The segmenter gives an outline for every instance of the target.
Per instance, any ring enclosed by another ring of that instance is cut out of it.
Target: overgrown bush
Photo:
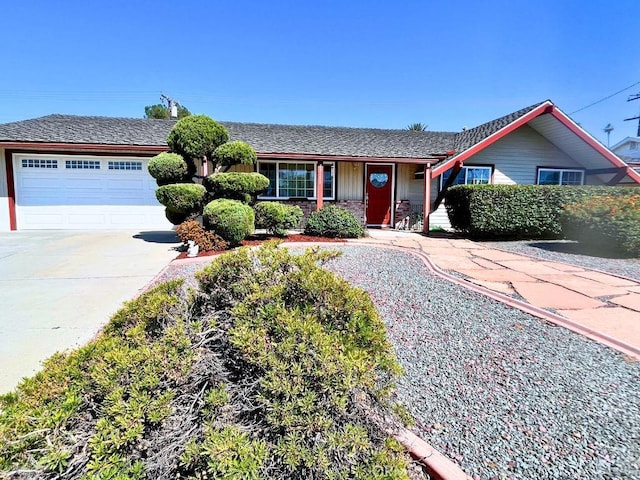
[[[305,230],[305,234],[310,235],[334,238],[358,238],[364,236],[364,230],[359,220],[349,211],[331,204],[325,206],[321,209],[312,213],[307,220]]]
[[[198,221],[194,220],[183,222],[176,227],[175,231],[180,241],[186,245],[190,240],[194,242],[199,246],[199,250],[203,252],[210,251],[218,251],[227,250],[228,244],[221,237],[211,232],[205,230]]]
[[[156,191],[156,197],[159,202],[173,212],[187,214],[193,212],[197,212],[201,209],[205,199],[206,189],[200,184],[178,183],[159,187]]]
[[[213,198],[225,198],[238,200],[246,203],[250,203],[253,197],[268,188],[269,184],[269,179],[263,175],[258,173],[224,172],[226,173],[218,173],[208,176],[205,180],[204,185]]]
[[[174,183],[183,183],[190,179],[190,172],[186,161],[179,154],[164,152],[150,159],[148,166],[148,170],[151,176],[155,179],[158,186],[168,185]]]
[[[178,121],[171,130],[167,138],[167,142],[171,151],[177,153],[190,162],[200,161],[205,157],[209,160],[213,160],[214,152],[219,146],[228,141],[228,132],[224,126],[205,115],[191,115]]]
[[[287,230],[298,226],[303,217],[303,211],[299,206],[293,205],[289,205],[277,202],[260,202],[254,206],[256,221],[256,227],[266,229],[268,233],[274,235],[282,237],[287,235]]]
[[[241,241],[251,234],[255,229],[255,217],[253,209],[249,206],[237,200],[221,199],[217,199],[207,204],[204,209],[203,214],[203,221],[205,228],[220,236],[232,246],[240,245]]]
[[[624,196],[596,196],[584,198],[578,201],[565,205],[561,217],[563,231],[566,237],[580,242],[586,245],[596,247],[605,251],[618,251],[634,256],[640,256],[640,194]]]
[[[164,283],[119,310],[96,340],[75,352],[55,355],[34,378],[24,380],[15,392],[0,396],[0,477],[134,480],[176,478],[313,479],[407,480],[407,454],[387,432],[399,424],[392,420],[394,406],[388,394],[400,369],[386,338],[384,325],[366,293],[318,266],[335,254],[311,250],[297,256],[271,243],[256,251],[245,249],[221,256],[198,275],[199,290],[186,292],[180,280]]]
[[[602,195],[622,196],[634,193],[634,189],[626,187],[584,186],[494,185],[460,185],[449,188],[445,196],[446,208],[452,227],[456,230],[467,234],[474,238],[558,238],[562,236],[562,228],[560,220],[562,206],[587,196]]]
[[[215,163],[220,166],[229,166],[238,164],[249,165],[254,165],[257,160],[257,155],[254,149],[247,143],[239,141],[233,141],[220,145],[214,152]]]

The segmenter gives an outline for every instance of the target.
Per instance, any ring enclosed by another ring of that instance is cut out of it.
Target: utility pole
[[[637,116],[625,119],[623,121],[638,120],[638,125],[637,134],[640,138],[640,115]],[[632,95],[627,99],[628,103],[629,101],[638,100],[640,99],[640,93],[638,94]]]
[[[160,99],[161,97],[161,101],[166,101],[167,103],[168,112],[169,116],[169,119],[177,118],[178,114],[177,109],[177,102],[176,102],[171,98],[163,94],[161,94]]]
[[[614,127],[610,124],[612,123],[608,123],[603,130],[607,135],[607,147],[611,146],[610,145],[610,134],[614,129]]]

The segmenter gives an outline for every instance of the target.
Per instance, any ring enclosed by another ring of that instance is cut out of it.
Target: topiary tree
[[[217,199],[208,203],[205,207],[203,213],[203,221],[205,227],[221,237],[233,246],[240,245],[242,240],[252,233],[255,228],[255,218],[253,209],[249,206],[237,200],[223,199]]]
[[[227,167],[238,164],[249,165],[254,165],[257,160],[257,155],[254,149],[247,143],[239,141],[233,141],[221,145],[214,151],[212,160],[216,168]]]
[[[166,207],[165,213],[169,221],[176,225],[184,221],[185,219],[199,215],[205,201],[206,193],[206,189],[201,184],[183,183],[176,183],[159,187],[156,191],[156,197],[159,202]]]
[[[222,172],[211,175],[205,179],[204,185],[213,198],[226,198],[239,200],[245,203],[250,203],[255,195],[266,190],[269,185],[269,179],[260,173]]]
[[[202,206],[206,203],[203,191],[210,190],[209,199],[227,198],[248,203],[252,201],[254,196],[268,187],[269,179],[257,173],[220,173],[220,169],[225,169],[237,164],[252,165],[257,161],[257,155],[254,149],[246,143],[238,141],[228,142],[229,136],[225,126],[204,115],[191,115],[178,121],[169,133],[167,140],[171,153],[160,154],[150,162],[149,171],[161,187],[157,192],[157,198],[166,208],[166,216],[173,224],[178,224],[187,219],[196,217],[202,213]],[[240,209],[226,208],[225,212],[237,211],[245,212],[240,215],[226,213],[219,216],[210,214],[203,220],[206,227],[214,231],[219,230],[223,239],[235,245],[252,232],[254,219],[253,211],[248,207]],[[212,162],[215,174],[203,180],[205,187],[201,185],[196,189],[184,187],[185,183],[196,174],[198,161]],[[238,219],[242,224],[235,230],[228,225],[232,218]],[[213,224],[220,218],[225,225],[218,227]],[[246,221],[249,217],[246,208],[250,209],[250,222]],[[243,232],[241,239],[238,232]]]
[[[196,170],[196,161],[209,160],[213,160],[215,150],[229,139],[228,132],[224,126],[205,115],[192,115],[182,119],[177,122],[168,135],[167,142],[172,152],[179,154],[187,161],[194,173]]]
[[[181,155],[175,153],[163,152],[150,159],[148,166],[148,170],[151,176],[155,179],[158,186],[168,185],[174,183],[181,183],[190,180],[189,169],[188,164]]]

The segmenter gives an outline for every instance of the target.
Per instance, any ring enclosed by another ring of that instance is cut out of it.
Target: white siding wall
[[[560,150],[529,126],[524,125],[465,161],[464,165],[494,165],[493,184],[536,184],[537,167],[580,168],[583,167]],[[450,227],[445,207],[443,202],[437,210],[430,215],[430,226],[439,226],[446,229]],[[432,188],[432,201],[436,198],[439,187],[440,179],[435,179]]]
[[[0,149],[0,231],[9,231],[10,229],[9,209],[8,194],[8,188],[6,172],[6,161],[4,149]]]
[[[363,172],[364,164],[359,162],[337,162],[337,174],[336,178],[337,186],[336,196],[338,201],[362,201],[364,197],[364,174]]]

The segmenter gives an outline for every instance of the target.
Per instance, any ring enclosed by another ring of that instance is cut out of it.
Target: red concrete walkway
[[[464,239],[436,238],[409,233],[379,230],[373,230],[370,237],[351,241],[358,243],[366,243],[409,249],[426,257],[426,263],[434,268],[436,272],[452,280],[518,308],[523,309],[554,323],[559,324],[640,359],[640,282],[563,263],[553,262],[485,247],[481,244]],[[449,276],[446,271],[453,271],[462,275],[463,279]]]

